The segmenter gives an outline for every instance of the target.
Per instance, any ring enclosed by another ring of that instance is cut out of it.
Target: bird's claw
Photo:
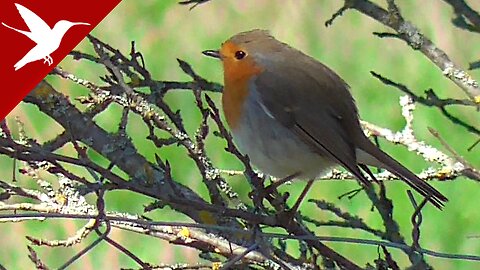
[[[49,55],[46,56],[42,59],[44,59],[44,63],[43,61],[44,65],[46,63],[50,66],[53,62],[53,60],[51,56]]]

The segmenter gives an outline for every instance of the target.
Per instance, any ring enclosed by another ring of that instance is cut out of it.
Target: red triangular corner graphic
[[[52,69],[95,27],[116,7],[121,0],[94,0],[72,1],[50,0],[46,1],[2,0],[0,4],[0,35],[2,39],[0,46],[0,52],[2,56],[0,67],[0,77],[2,82],[0,104],[0,119],[3,119]]]

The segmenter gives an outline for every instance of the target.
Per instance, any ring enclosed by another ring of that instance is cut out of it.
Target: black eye
[[[246,55],[247,54],[243,51],[239,50],[240,51],[236,51],[235,53],[235,57],[238,61],[239,60],[243,59]]]

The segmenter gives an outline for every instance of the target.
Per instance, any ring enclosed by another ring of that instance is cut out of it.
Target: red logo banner
[[[0,101],[0,119],[2,119],[67,55],[121,0],[93,0],[75,1],[47,0],[40,1],[2,0],[0,4],[0,35],[2,39],[0,50],[2,57],[0,65],[0,76],[2,84],[2,91]]]

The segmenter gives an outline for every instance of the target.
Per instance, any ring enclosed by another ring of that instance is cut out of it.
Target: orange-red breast
[[[360,125],[356,105],[346,82],[329,68],[311,57],[277,40],[264,30],[253,30],[235,35],[223,43],[219,51],[212,50],[204,51],[205,55],[222,59],[224,71],[224,90],[222,100],[224,113],[236,143],[241,152],[248,155],[252,163],[263,172],[278,178],[284,178],[294,175],[304,179],[314,179],[336,165],[341,165],[350,172],[365,186],[370,183],[362,171],[371,174],[365,164],[386,169],[401,179],[425,197],[438,208],[442,207],[447,198],[426,182],[422,180],[372,143],[364,134]]]

